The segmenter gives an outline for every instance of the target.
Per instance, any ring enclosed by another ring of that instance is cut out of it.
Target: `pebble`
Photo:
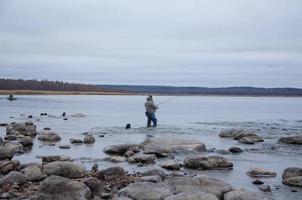
[[[260,180],[257,179],[252,182],[252,183],[256,185],[263,185],[264,183]]]

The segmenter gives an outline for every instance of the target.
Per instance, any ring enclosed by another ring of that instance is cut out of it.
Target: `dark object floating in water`
[[[41,113],[40,116],[44,116],[45,115],[46,117],[47,113]]]
[[[32,118],[34,116],[30,115],[29,114],[28,118]]]
[[[10,93],[9,97],[6,98],[11,101],[16,100],[18,99],[15,97],[11,94]]]
[[[131,128],[131,124],[129,123],[128,123],[125,128],[126,129],[130,129]]]
[[[68,120],[68,118],[64,118],[63,120]]]
[[[65,117],[66,115],[65,111],[64,113],[63,111],[62,116]]]

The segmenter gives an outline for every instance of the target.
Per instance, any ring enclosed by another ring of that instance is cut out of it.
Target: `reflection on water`
[[[278,172],[278,177],[262,180],[267,184],[271,185],[275,199],[302,199],[301,188],[298,193],[292,193],[290,188],[281,184],[281,172],[287,167],[302,166],[302,147],[295,145],[290,146],[277,143],[278,138],[287,135],[297,135],[302,134],[302,98],[273,98],[251,97],[181,97],[160,106],[158,113],[159,127],[155,129],[151,128],[145,128],[144,101],[145,97],[141,96],[20,96],[16,102],[7,101],[3,95],[0,99],[0,122],[26,121],[28,115],[33,115],[32,119],[40,131],[47,126],[61,135],[62,139],[56,146],[50,146],[35,139],[32,151],[15,157],[23,162],[41,161],[35,156],[44,155],[67,155],[89,168],[95,163],[99,164],[102,169],[114,164],[101,160],[107,156],[101,150],[109,145],[124,143],[139,143],[152,136],[161,135],[190,138],[201,141],[206,144],[207,148],[226,149],[232,146],[238,146],[246,151],[239,155],[224,155],[234,162],[234,171],[188,171],[188,173],[199,174],[207,174],[224,180],[237,187],[243,187],[252,190],[258,190],[252,183],[246,172],[249,168],[256,167],[272,170]],[[225,128],[238,128],[253,131],[264,138],[265,142],[254,145],[243,145],[232,139],[223,139],[218,137],[218,133]],[[83,132],[89,132],[95,135],[96,143],[92,145],[73,145],[71,149],[58,149],[59,144],[69,144],[69,138],[84,138]],[[130,171],[142,171],[153,165],[139,167],[125,163],[113,163],[124,167]],[[86,117],[70,117],[74,113],[84,113]],[[159,102],[171,97],[154,97]],[[5,136],[5,128],[0,127],[0,136]],[[67,112],[67,122],[61,116],[62,112]],[[127,123],[131,123],[132,129],[123,129]],[[184,155],[178,155],[175,159],[181,161]],[[40,113],[48,113],[48,116],[40,116]],[[167,160],[158,160],[159,163]]]

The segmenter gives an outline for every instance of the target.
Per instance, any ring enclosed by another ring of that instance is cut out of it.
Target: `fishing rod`
[[[161,102],[155,105],[158,106],[165,103],[169,102],[179,97],[180,96],[176,96],[172,97]]]

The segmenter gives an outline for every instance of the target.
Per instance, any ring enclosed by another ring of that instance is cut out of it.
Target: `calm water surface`
[[[33,151],[14,157],[22,162],[41,161],[35,156],[44,155],[68,155],[89,168],[94,163],[98,163],[102,169],[114,164],[100,160],[106,157],[102,149],[108,145],[124,143],[140,143],[150,136],[163,135],[196,139],[206,144],[207,148],[226,149],[232,146],[238,146],[245,149],[244,153],[237,155],[226,155],[234,164],[234,171],[211,171],[203,172],[191,171],[191,173],[206,174],[222,179],[236,187],[241,187],[257,191],[257,187],[252,184],[252,180],[246,175],[246,171],[254,166],[271,170],[278,172],[278,177],[262,180],[267,184],[271,185],[275,199],[302,199],[302,189],[297,189],[298,193],[292,193],[290,188],[281,184],[281,172],[288,167],[302,167],[302,147],[277,144],[278,137],[289,135],[302,135],[302,98],[268,97],[179,97],[159,106],[158,114],[159,127],[155,129],[149,129],[145,128],[146,121],[144,113],[144,96],[63,96],[19,96],[17,101],[9,102],[4,96],[0,96],[0,122],[26,121],[28,115],[33,115],[33,120],[39,130],[48,127],[61,135],[62,139],[56,146],[49,146],[35,139]],[[241,128],[253,131],[262,136],[266,142],[256,145],[243,145],[234,140],[218,138],[219,132],[226,128]],[[63,150],[58,148],[59,144],[68,144],[70,138],[83,138],[83,132],[90,132],[94,134],[97,142],[93,145],[74,145],[71,149]],[[119,163],[130,171],[142,171],[151,166],[139,167],[125,163]],[[154,98],[156,102],[162,102],[172,97],[159,96]],[[70,117],[75,113],[83,113],[86,117]],[[64,111],[68,114],[68,120],[64,121],[61,116]],[[123,129],[127,123],[131,123],[132,129],[127,130]],[[5,128],[0,128],[0,136],[5,136]],[[183,157],[179,155],[175,158],[181,162]],[[40,116],[40,113],[48,113],[48,116]],[[97,137],[102,133],[106,137]]]

